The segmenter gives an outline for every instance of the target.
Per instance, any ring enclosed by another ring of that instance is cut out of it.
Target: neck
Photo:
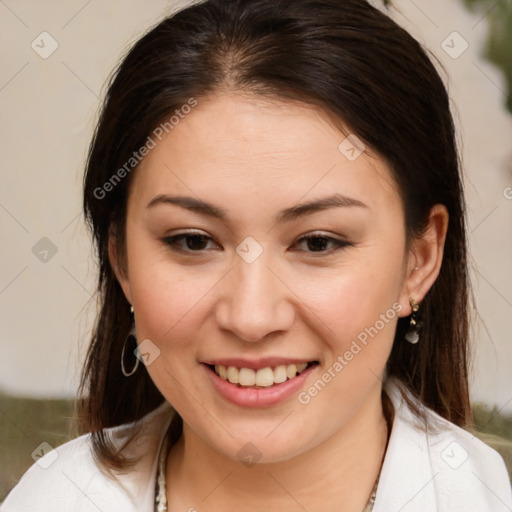
[[[238,461],[225,456],[203,440],[185,423],[182,436],[169,452],[166,474],[169,512],[188,510],[221,511],[239,511],[242,504],[244,511],[250,512],[268,509],[278,509],[283,512],[304,509],[310,511],[321,510],[325,512],[339,509],[342,503],[344,512],[361,512],[365,507],[380,471],[388,439],[388,425],[383,411],[380,386],[346,425],[327,440],[314,448],[289,460],[246,467]]]

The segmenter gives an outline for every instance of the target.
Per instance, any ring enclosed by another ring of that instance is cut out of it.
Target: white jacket
[[[424,427],[417,427],[417,420],[403,399],[396,379],[388,379],[385,388],[395,408],[393,427],[383,465],[373,512],[512,512],[512,492],[505,464],[498,453],[466,431],[454,425],[427,409],[430,424],[436,420],[440,428],[437,433],[427,433]],[[28,470],[0,508],[2,512],[153,512],[158,451],[171,419],[170,405],[166,402],[143,418],[143,433],[131,447],[128,455],[137,454],[142,456],[135,469],[114,479],[101,471],[92,458],[89,435],[83,435],[58,447],[41,458]],[[129,426],[121,426],[110,430],[117,442],[121,442],[129,430]]]

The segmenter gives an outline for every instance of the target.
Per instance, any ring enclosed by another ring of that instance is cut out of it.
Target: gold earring
[[[405,338],[409,343],[414,344],[418,343],[419,339],[419,326],[418,322],[416,318],[416,314],[419,310],[419,304],[412,298],[408,299],[412,309],[410,321],[409,329],[405,336]]]

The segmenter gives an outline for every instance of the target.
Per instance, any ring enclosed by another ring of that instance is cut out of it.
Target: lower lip
[[[289,398],[300,390],[308,376],[315,370],[317,364],[309,366],[299,375],[282,383],[276,384],[267,388],[239,387],[220,377],[207,365],[203,364],[207,374],[214,387],[221,396],[233,404],[244,407],[255,408],[269,407],[280,403]]]

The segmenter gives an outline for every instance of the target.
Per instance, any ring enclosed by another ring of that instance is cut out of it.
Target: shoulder
[[[77,506],[77,510],[84,511],[95,510],[94,495],[102,491],[110,494],[115,487],[96,465],[91,454],[90,436],[86,435],[70,441],[54,449],[41,449],[45,451],[45,455],[40,458],[31,466],[8,496],[1,508],[2,512],[16,512],[26,510],[43,511],[52,508],[64,510],[72,504]]]
[[[473,502],[473,507],[477,502],[493,511],[504,510],[512,510],[512,495],[508,472],[503,459],[499,453],[474,435],[439,416],[434,411],[429,411],[429,415],[436,423],[437,430],[427,435],[427,439],[432,467],[436,475],[436,487],[439,498],[447,503],[452,503],[465,500]]]
[[[81,436],[53,449],[44,450],[45,454],[34,463],[10,493],[1,507],[1,512],[19,512],[27,510],[34,512],[46,512],[50,510],[67,510],[77,512],[85,512],[103,510],[124,512],[145,510],[147,503],[152,504],[154,489],[153,483],[156,472],[156,456],[158,448],[172,416],[170,405],[166,402],[139,421],[110,429],[106,431],[113,443],[120,448],[136,425],[140,427],[138,435],[125,451],[126,456],[139,458],[134,468],[123,474],[110,472],[99,466],[93,457],[91,439],[89,434]]]
[[[395,497],[401,494],[403,499],[408,498],[418,503],[422,501],[437,510],[462,511],[503,511],[512,509],[512,495],[508,473],[502,457],[493,449],[469,432],[453,424],[413,399],[424,414],[426,420],[419,420],[403,398],[401,391],[407,392],[399,382],[394,379],[386,383],[386,391],[392,400],[395,410],[395,418],[383,470],[391,474],[386,476],[389,486],[397,485],[395,475],[403,479],[402,484],[409,481],[410,491],[395,492]],[[413,493],[414,488],[419,495]]]

